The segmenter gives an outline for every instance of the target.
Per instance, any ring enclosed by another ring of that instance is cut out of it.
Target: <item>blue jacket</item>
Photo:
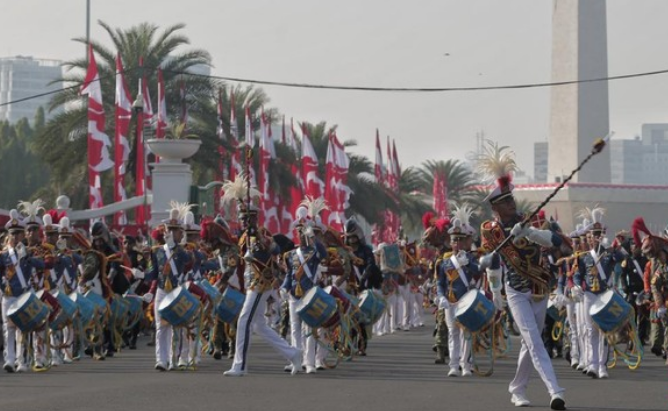
[[[181,246],[177,245],[172,251],[172,259],[177,272],[175,273],[165,251],[164,246],[157,246],[152,249],[151,258],[151,264],[144,280],[148,282],[157,281],[158,288],[165,289],[168,280],[171,284],[172,289],[179,285],[178,281],[179,277],[185,273],[187,264],[191,263],[192,259],[189,253],[184,250]],[[165,268],[166,264],[169,268]]]
[[[300,298],[315,285],[317,271],[321,260],[327,257],[327,251],[322,243],[316,241],[314,246],[302,247],[288,252],[285,256],[285,260],[287,267],[287,274],[283,282],[281,287],[287,291],[296,298]],[[308,269],[301,270],[301,276],[297,280],[297,275],[302,265],[297,250],[301,250],[303,258]],[[301,293],[297,292],[299,286]]]
[[[461,267],[462,273],[457,269],[451,259],[452,252],[446,252],[437,268],[437,295],[440,297],[446,297],[450,303],[455,303],[467,292],[475,287],[475,283],[480,279],[480,271],[477,259],[473,253],[467,252],[469,263],[465,266]],[[465,280],[460,276],[464,274]]]
[[[29,255],[23,258],[19,262],[14,249],[11,255],[9,249],[5,249],[0,255],[0,277],[2,281],[2,288],[5,296],[17,297],[31,289],[31,277],[33,269],[40,271],[45,269],[45,265],[42,259],[36,258]],[[12,261],[12,255],[16,258],[22,273],[25,287],[21,283],[18,271]]]
[[[590,251],[584,253],[578,257],[578,269],[574,275],[574,280],[575,284],[583,287],[583,290],[596,294],[604,293],[613,283],[614,278],[614,267],[617,261],[622,259],[623,255],[619,251],[611,252],[604,250],[598,256],[598,265]],[[604,277],[599,271],[599,266],[604,272]]]

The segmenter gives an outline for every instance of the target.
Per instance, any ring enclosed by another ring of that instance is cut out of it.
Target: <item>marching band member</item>
[[[78,267],[83,261],[81,255],[77,252],[72,250],[73,247],[71,243],[72,231],[69,218],[65,216],[60,219],[58,226],[58,239],[56,242],[56,247],[58,251],[56,265],[57,277],[59,278],[58,289],[68,295],[77,289],[78,277],[77,278]],[[71,363],[74,359],[73,350],[75,335],[75,330],[71,324],[63,328],[63,362],[67,364]]]
[[[172,290],[178,286],[178,278],[186,273],[192,261],[191,257],[181,245],[184,236],[182,222],[179,218],[179,208],[173,202],[169,218],[163,221],[165,228],[165,244],[152,247],[150,267],[146,274],[146,280],[152,284],[148,294],[147,301],[154,297],[154,313],[156,332],[156,341],[155,345],[156,359],[155,370],[164,371],[174,368],[172,347],[173,335],[173,327],[162,320],[159,310],[160,303]]]
[[[556,303],[557,307],[566,307],[566,318],[569,324],[568,335],[568,339],[564,344],[568,350],[565,356],[573,369],[576,369],[580,363],[581,349],[580,345],[579,330],[577,310],[579,302],[574,300],[571,293],[574,283],[573,276],[577,266],[574,262],[574,258],[564,258],[560,264],[557,260],[558,278]],[[580,247],[580,236],[577,230],[572,232],[569,236],[573,247],[573,251],[577,253]]]
[[[605,228],[601,221],[605,210],[601,208],[594,208],[591,212],[592,223],[585,228],[589,235],[589,251],[578,256],[578,269],[575,273],[572,293],[584,300],[585,338],[584,340],[587,366],[586,374],[593,378],[608,378],[607,366],[608,350],[605,337],[595,325],[590,314],[590,308],[597,300],[599,295],[611,288],[614,277],[614,266],[617,260],[621,260],[621,255],[617,252],[611,252],[603,246],[603,233]]]
[[[10,214],[10,219],[5,226],[8,231],[6,242],[0,257],[0,276],[2,280],[2,314],[4,338],[4,362],[3,369],[8,373],[28,371],[23,354],[24,345],[22,332],[8,319],[8,311],[10,306],[17,298],[31,289],[30,281],[33,269],[41,270],[45,268],[43,261],[32,256],[28,251],[23,243],[25,232],[25,225],[16,209],[11,209]]]
[[[382,274],[376,263],[375,257],[371,246],[366,243],[364,232],[357,222],[353,219],[349,219],[344,226],[345,243],[351,250],[355,257],[353,260],[353,270],[358,280],[359,286],[359,291],[368,290],[379,293],[382,283]],[[369,338],[369,331],[366,324],[360,322],[361,337],[358,355],[365,356]]]
[[[628,234],[628,232],[622,232],[616,234],[616,239],[619,243],[620,251],[623,255],[623,259],[621,263],[621,288],[626,300],[634,309],[639,339],[643,342],[647,340],[649,328],[649,312],[644,302],[644,271],[648,261],[647,257],[643,255],[641,244],[637,244],[631,240],[627,240],[618,234]]]
[[[427,212],[422,217],[423,226],[425,230],[422,235],[422,245],[431,251],[436,250],[433,257],[429,262],[429,272],[432,273],[431,280],[437,283],[437,274],[438,267],[443,263],[443,255],[451,250],[450,239],[448,232],[450,222],[449,218],[438,218],[431,212]],[[435,364],[445,364],[445,357],[449,356],[448,339],[448,329],[445,317],[445,310],[437,308],[435,314],[434,343],[432,348],[436,353]]]
[[[324,246],[316,237],[314,230],[315,221],[308,216],[307,208],[303,202],[301,207],[296,210],[296,220],[292,223],[298,234],[299,240],[298,247],[284,255],[284,259],[287,269],[287,274],[281,288],[288,296],[291,336],[292,346],[304,353],[302,362],[305,366],[307,375],[316,372],[316,339],[313,333],[317,331],[303,323],[297,312],[297,308],[305,294],[318,283],[318,268],[322,260],[327,257],[327,251]],[[317,203],[316,207],[324,206],[324,200],[320,199],[310,200],[309,202]],[[292,365],[288,365],[285,370],[292,371]]]
[[[279,252],[279,248],[266,228],[257,226],[258,209],[251,204],[246,204],[243,199],[250,197],[254,198],[260,195],[258,191],[250,188],[245,175],[239,174],[234,182],[228,181],[223,187],[224,192],[223,201],[237,200],[238,215],[242,222],[242,233],[239,239],[240,248],[244,255],[244,287],[246,291],[246,297],[237,322],[237,331],[234,360],[231,368],[222,374],[226,376],[237,377],[246,375],[248,371],[247,357],[250,344],[251,331],[260,335],[274,348],[291,362],[293,375],[301,370],[301,364],[302,352],[291,346],[273,329],[261,318],[265,310],[268,297],[272,292],[277,275],[278,267],[276,257]]]
[[[551,247],[560,245],[562,239],[548,230],[540,230],[522,224],[523,216],[518,213],[513,194],[510,174],[516,169],[514,158],[495,145],[487,150],[486,154],[480,162],[480,172],[497,178],[497,186],[487,198],[495,215],[495,220],[482,222],[481,229],[482,247],[487,250],[499,250],[486,257],[483,265],[487,267],[487,277],[493,296],[493,302],[497,309],[502,310],[506,304],[501,293],[503,286],[501,260],[505,264],[506,270],[505,289],[511,313],[520,332],[522,339],[516,374],[509,386],[509,391],[512,395],[511,402],[516,406],[529,406],[530,402],[525,395],[531,372],[532,363],[546,386],[550,397],[550,407],[555,410],[565,410],[564,389],[559,386],[550,358],[543,343],[541,333],[545,320],[551,275],[540,263],[540,246]],[[514,237],[513,241],[506,242],[504,246],[499,247],[508,236]]]
[[[650,288],[654,304],[656,319],[652,326],[652,337],[653,351],[668,350],[668,320],[667,316],[668,304],[668,239],[653,235],[646,226],[642,218],[636,218],[632,225],[632,231],[635,243],[641,245],[642,251],[649,259],[645,272],[648,272],[650,277]],[[641,239],[643,233],[645,237]],[[665,364],[668,365],[668,359]]]
[[[462,371],[462,376],[471,376],[471,364],[469,360],[471,353],[471,339],[466,336],[464,331],[456,324],[455,311],[459,299],[470,290],[474,288],[480,277],[480,273],[477,260],[471,252],[472,241],[475,230],[470,226],[469,221],[472,211],[468,206],[456,207],[451,220],[451,227],[448,231],[450,236],[452,251],[444,254],[442,261],[437,270],[438,309],[443,311],[448,329],[449,368],[448,376],[455,377],[459,375],[459,366]]]

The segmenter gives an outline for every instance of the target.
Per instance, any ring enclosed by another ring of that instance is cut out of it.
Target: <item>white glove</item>
[[[576,302],[578,302],[582,301],[584,294],[584,292],[580,286],[574,285],[571,289],[571,295],[572,299]]]
[[[446,297],[442,296],[440,296],[438,302],[438,308],[441,309],[448,309],[450,308],[450,304]]]
[[[494,305],[497,310],[502,311],[504,310],[507,304],[507,303],[503,297],[500,290],[493,292],[493,301]]]
[[[515,224],[512,229],[511,228],[510,235],[511,235],[518,239],[521,238],[526,237],[529,233],[529,228],[532,227],[527,224],[525,225],[520,222],[516,224]]]
[[[21,241],[20,244],[19,242],[15,248],[15,250],[17,255],[17,259],[20,260],[27,256],[26,248],[24,244]]]
[[[150,304],[154,297],[154,294],[149,292],[147,293],[145,293],[142,297],[144,301],[145,302]]]
[[[64,251],[67,247],[67,241],[63,238],[59,238],[56,243],[56,246],[59,251]]]
[[[661,307],[657,309],[657,316],[658,318],[662,318],[666,315],[667,309],[666,307]]]
[[[566,296],[565,298],[564,294],[557,294],[554,300],[554,306],[558,309],[560,310],[564,308],[566,304]]]
[[[132,268],[131,270],[133,275],[135,279],[140,279],[138,280],[144,279],[145,275],[145,273],[141,270],[137,268]]]
[[[514,237],[513,242],[516,243],[516,240],[526,237],[530,241],[544,247],[553,247],[552,238],[553,233],[549,230],[540,230],[533,227],[529,225],[522,227],[521,223],[517,223],[511,230],[511,233]]]
[[[491,291],[494,293],[500,292],[503,286],[502,281],[502,268],[494,269],[489,268],[486,270],[488,282],[490,286]]]
[[[165,234],[165,242],[169,249],[173,249],[176,245],[175,241],[174,240],[173,235],[171,232],[167,232],[169,233]]]
[[[457,261],[461,267],[464,267],[468,265],[469,264],[469,260],[466,252],[462,250],[463,251],[459,251],[456,257]]]

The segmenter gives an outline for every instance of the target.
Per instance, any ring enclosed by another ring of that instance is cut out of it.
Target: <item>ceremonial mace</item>
[[[592,157],[601,152],[614,133],[610,132],[606,137],[596,139],[590,153],[561,183],[531,214],[520,222],[521,226],[523,227],[533,219],[551,200],[574,176],[578,172],[582,169],[582,168]],[[488,254],[490,256],[495,253],[496,253],[510,241],[515,236],[509,235],[496,247],[492,253]]]

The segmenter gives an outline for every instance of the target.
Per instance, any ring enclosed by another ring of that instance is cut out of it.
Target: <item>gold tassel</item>
[[[297,298],[301,298],[303,295],[303,291],[301,285],[298,283],[295,290],[295,295]]]
[[[164,286],[165,292],[167,292],[168,293],[172,291],[173,287],[171,280],[168,276],[167,279],[165,281],[165,288]]]

